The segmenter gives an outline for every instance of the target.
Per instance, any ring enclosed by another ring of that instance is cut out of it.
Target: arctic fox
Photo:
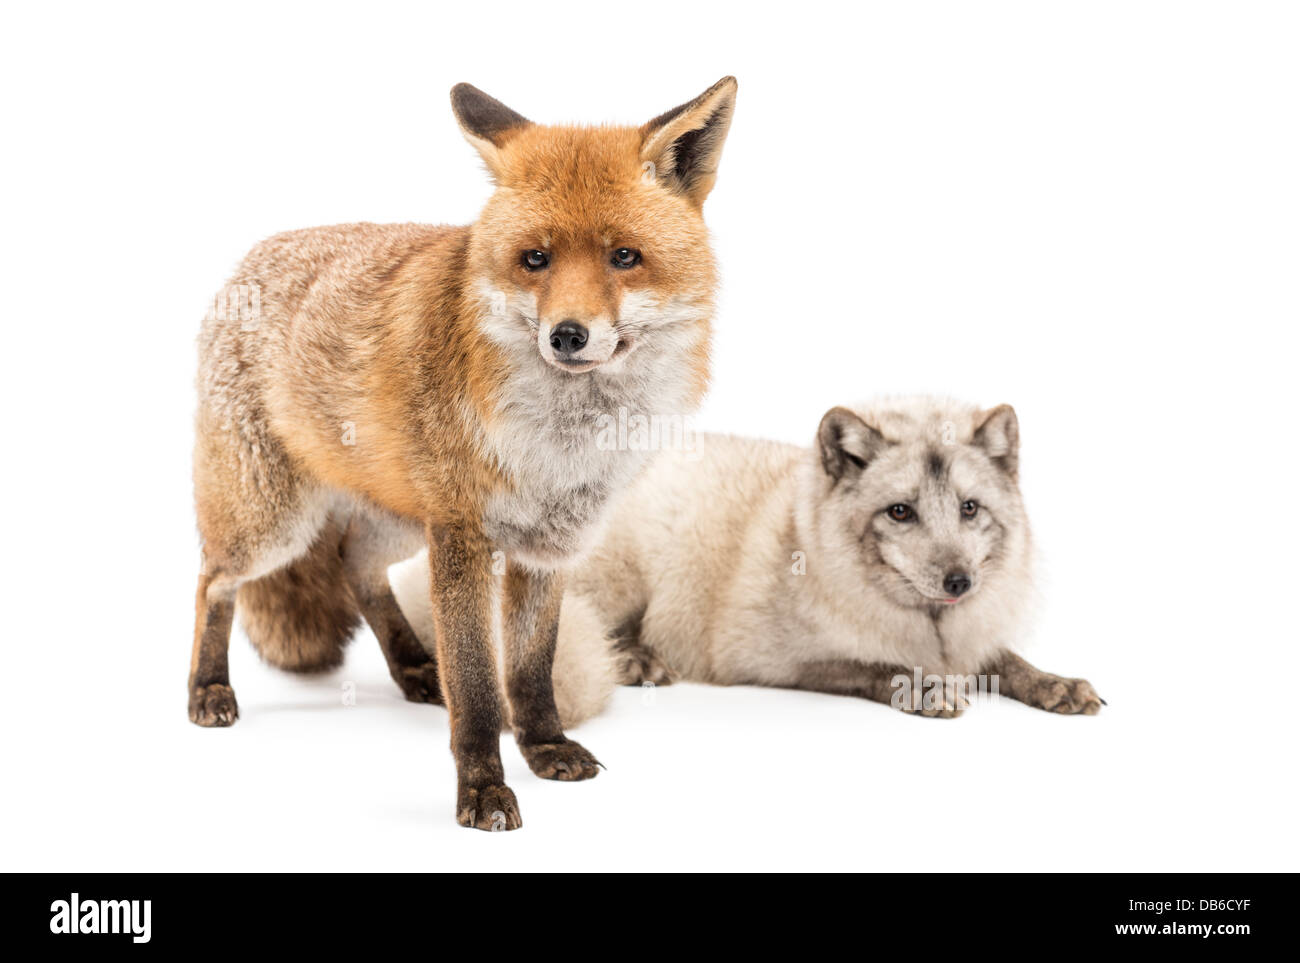
[[[813,448],[703,434],[695,450],[665,452],[614,504],[601,539],[568,580],[557,652],[555,685],[562,715],[569,726],[603,707],[611,676],[626,684],[684,679],[724,685],[746,684],[806,689],[866,698],[929,716],[955,716],[966,706],[971,687],[985,683],[1000,694],[1052,712],[1096,714],[1103,703],[1087,681],[1043,673],[1015,653],[1033,596],[1030,531],[1018,486],[1019,423],[1010,405],[989,409],[924,397],[856,409],[837,407],[824,414]],[[399,599],[420,635],[432,627],[428,612],[414,612],[427,584],[427,566],[418,561],[393,571]]]

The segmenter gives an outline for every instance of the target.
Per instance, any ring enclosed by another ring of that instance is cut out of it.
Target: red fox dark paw
[[[578,743],[571,741],[560,743],[549,743],[520,746],[521,751],[532,771],[541,778],[563,781],[577,781],[596,777],[601,765],[592,754]]]
[[[504,785],[489,785],[480,787],[461,787],[458,793],[457,822],[462,826],[493,832],[509,831],[521,828],[522,822],[514,792]]]
[[[408,701],[442,705],[443,701],[436,662],[431,660],[419,666],[400,667],[393,672],[394,678]]]
[[[238,717],[238,707],[233,689],[227,684],[212,684],[207,686],[193,688],[190,693],[189,702],[189,717],[192,722],[202,727],[227,727],[233,724]]]

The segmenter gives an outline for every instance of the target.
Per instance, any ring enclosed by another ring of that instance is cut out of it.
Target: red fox
[[[229,282],[254,295],[252,311],[211,313],[201,333],[194,476],[202,558],[189,685],[189,718],[200,726],[229,726],[239,715],[226,660],[235,608],[264,660],[288,670],[311,671],[335,666],[361,616],[377,636],[394,680],[412,701],[446,702],[458,779],[456,817],[461,826],[513,830],[522,824],[515,794],[503,783],[495,628],[499,614],[505,699],[518,746],[533,772],[546,779],[581,780],[597,775],[597,759],[563,734],[551,687],[564,568],[595,540],[608,501],[639,474],[649,453],[602,446],[596,420],[620,412],[688,414],[706,392],[716,271],[702,214],[733,114],[737,83],[727,76],[700,96],[638,127],[539,126],[466,83],[452,89],[452,108],[466,138],[477,149],[497,187],[477,221],[468,227],[354,224],[284,233],[254,247]],[[428,551],[436,652],[424,649],[393,598],[386,567],[416,551]]]

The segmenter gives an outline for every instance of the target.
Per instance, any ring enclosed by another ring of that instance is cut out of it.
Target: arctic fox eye
[[[641,256],[639,252],[628,248],[621,248],[614,251],[610,262],[616,267],[625,269],[633,267],[640,262]]]
[[[961,504],[961,513],[964,518],[974,518],[978,512],[979,508],[978,503],[973,500],[967,500]]]
[[[900,522],[905,522],[913,519],[915,516],[913,509],[909,506],[905,504],[896,504],[889,507],[887,511],[890,517],[894,520]]]
[[[538,250],[528,250],[523,253],[521,260],[524,267],[531,271],[536,271],[545,268],[549,263],[549,257],[545,252]]]

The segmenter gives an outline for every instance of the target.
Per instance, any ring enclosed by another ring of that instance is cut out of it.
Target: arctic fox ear
[[[697,207],[701,206],[714,184],[722,149],[732,118],[738,84],[734,77],[727,76],[698,97],[655,118],[641,128],[642,142],[640,157],[646,175],[687,196]]]
[[[468,83],[460,83],[451,89],[451,105],[463,135],[479,152],[493,177],[497,179],[500,175],[500,150],[512,132],[531,125],[530,121],[490,96]]]
[[[973,444],[983,448],[990,459],[1014,480],[1018,478],[1018,461],[1019,435],[1018,420],[1013,408],[1009,405],[1003,404],[977,415]]]
[[[843,407],[834,407],[825,414],[818,429],[818,439],[823,467],[827,474],[837,480],[863,471],[888,443],[878,431],[868,425],[855,413]]]

